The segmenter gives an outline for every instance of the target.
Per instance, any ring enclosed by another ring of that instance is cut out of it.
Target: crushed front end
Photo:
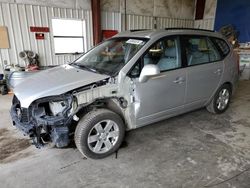
[[[22,108],[20,102],[16,96],[13,97],[12,105],[10,114],[12,118],[13,124],[15,126],[19,129],[26,135],[31,137],[35,146],[39,148],[47,143],[52,142],[58,147],[64,147],[68,145],[70,141],[69,136],[70,130],[70,126],[68,126],[72,123],[73,115],[73,111],[77,108],[72,95],[60,95],[62,96],[49,97],[43,98],[35,101],[27,108]]]

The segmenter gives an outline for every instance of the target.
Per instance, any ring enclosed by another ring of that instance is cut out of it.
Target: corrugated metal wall
[[[142,29],[154,29],[154,23],[156,23],[156,28],[158,29],[170,27],[190,27],[190,28],[194,27],[194,22],[193,20],[185,19],[170,18],[162,17],[144,16],[140,15],[127,15],[127,30]],[[122,23],[125,23],[125,16],[123,13],[122,18],[123,22]],[[122,29],[125,30],[125,25],[123,24]]]
[[[7,26],[8,28],[11,49],[0,49],[0,66],[2,62],[7,62],[7,64],[19,64],[24,67],[24,63],[18,56],[18,52],[25,50],[31,50],[39,54],[40,60],[42,66],[59,65],[73,60],[78,56],[74,55],[54,55],[54,45],[52,33],[51,18],[85,19],[86,25],[86,37],[85,35],[86,42],[85,49],[87,50],[92,47],[93,41],[92,30],[93,32],[91,10],[74,9],[64,8],[58,8],[34,5],[30,5],[9,3],[0,3],[0,25]],[[185,19],[167,18],[137,15],[127,14],[127,30],[140,29],[153,29],[155,23],[157,28],[176,27],[197,27],[202,24],[203,24],[201,28],[208,28],[213,27],[213,22],[210,23],[210,20],[201,22]],[[125,15],[118,12],[103,12],[101,13],[102,17],[102,29],[109,29],[121,31],[125,30]],[[35,34],[29,31],[29,26],[48,26],[51,31],[50,33],[45,33],[45,40],[35,40]]]
[[[175,27],[192,28],[194,27],[194,22],[193,20],[185,19],[170,18],[158,17],[157,19],[156,17],[157,28],[159,29],[164,28]]]
[[[110,12],[102,11],[101,13],[101,17],[102,21],[101,19],[102,29],[105,30],[118,30],[120,32],[122,30],[121,25],[121,13],[119,12]]]
[[[213,30],[214,30],[214,20],[212,17],[211,19],[207,19],[197,20],[194,21],[194,28],[204,29]]]
[[[10,49],[0,49],[0,66],[2,62],[7,62],[7,64],[17,64],[24,65],[24,63],[18,56],[18,52],[25,50],[31,50],[39,54],[40,60],[42,66],[55,65],[63,64],[68,61],[71,61],[77,57],[74,55],[54,55],[54,45],[52,33],[51,18],[63,18],[84,19],[86,23],[86,44],[85,49],[90,49],[93,43],[92,38],[92,20],[91,11],[89,10],[61,8],[56,8],[43,6],[31,5],[18,4],[6,3],[0,3],[0,25],[7,26],[9,35],[10,43]],[[50,33],[45,33],[45,40],[35,40],[35,34],[29,31],[30,26],[40,26],[49,27],[51,31]]]
[[[144,29],[153,29],[153,17],[151,16],[134,15],[133,15],[127,14],[126,17],[127,24],[127,28],[126,28],[127,30]],[[126,15],[122,14],[122,18],[123,22],[122,20],[123,26],[122,24],[122,29],[125,30],[125,16]]]

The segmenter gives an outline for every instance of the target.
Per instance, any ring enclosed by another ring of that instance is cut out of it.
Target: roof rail
[[[148,29],[136,29],[132,30],[128,30],[131,32],[143,31],[150,30]]]
[[[216,32],[213,30],[202,29],[196,28],[191,28],[177,27],[172,27],[174,28],[170,27],[172,28],[165,28],[165,30],[192,30],[203,31],[212,32]]]

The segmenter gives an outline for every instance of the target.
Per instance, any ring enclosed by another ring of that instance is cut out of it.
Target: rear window
[[[230,49],[228,45],[224,40],[217,38],[212,38],[212,40],[216,45],[219,49],[223,56],[224,58],[230,51]]]

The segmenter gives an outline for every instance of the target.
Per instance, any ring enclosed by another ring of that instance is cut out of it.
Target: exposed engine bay
[[[123,109],[127,108],[127,101],[123,98],[117,98],[117,84],[110,78],[72,91],[66,93],[62,95],[46,97],[35,101],[27,108],[22,108],[20,102],[16,96],[14,96],[11,110],[11,114],[13,121],[13,125],[22,130],[27,135],[31,137],[35,146],[39,148],[48,143],[53,143],[57,147],[66,147],[70,142],[70,137],[73,136],[76,125],[82,115],[92,108],[96,108],[104,106],[113,105],[120,114],[123,113]]]

